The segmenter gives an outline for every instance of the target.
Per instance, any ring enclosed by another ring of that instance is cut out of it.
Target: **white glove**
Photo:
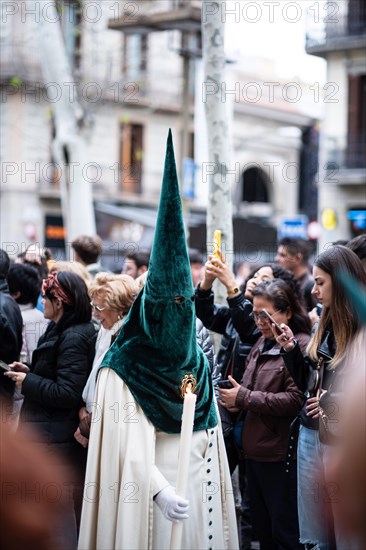
[[[189,501],[181,497],[176,494],[175,488],[170,485],[162,490],[156,495],[154,499],[156,503],[159,507],[163,514],[166,519],[175,523],[179,523],[178,522],[188,518]]]

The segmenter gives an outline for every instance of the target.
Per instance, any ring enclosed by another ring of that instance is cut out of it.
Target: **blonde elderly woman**
[[[94,399],[96,380],[99,368],[107,351],[113,343],[120,330],[136,296],[136,285],[134,279],[128,275],[120,274],[98,273],[89,290],[89,294],[91,298],[91,305],[94,317],[97,319],[101,326],[98,335],[96,345],[96,351],[92,369],[83,392],[83,399],[86,405],[80,409],[79,413],[80,423],[78,428],[75,433],[75,437],[78,442],[86,448],[88,445],[88,441],[90,428],[92,407]]]

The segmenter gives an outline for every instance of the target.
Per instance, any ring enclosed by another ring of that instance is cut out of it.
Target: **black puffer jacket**
[[[214,304],[214,294],[212,290],[204,291],[198,286],[196,289],[196,301],[195,301],[197,317],[201,320],[206,328],[215,332],[223,335],[217,358],[217,363],[215,379],[219,373],[219,378],[226,379],[231,356],[233,357],[232,372],[233,377],[240,383],[243,375],[246,359],[250,352],[253,345],[261,335],[256,326],[251,316],[252,308],[252,303],[244,298],[242,293],[235,297],[226,299],[229,307]]]
[[[22,328],[23,324],[22,317],[19,306],[9,294],[7,284],[4,279],[0,279],[0,359],[6,363],[11,363],[14,361],[19,361],[19,357],[22,345]]]
[[[201,320],[197,318],[196,321],[196,336],[197,342],[206,356],[207,357],[211,372],[212,374],[216,366],[216,361],[214,347],[212,342],[208,330],[204,326]]]
[[[51,323],[44,334],[40,338],[37,349],[33,352],[31,371],[25,378],[22,385],[22,393],[24,397],[24,402],[21,413],[21,420],[23,424],[31,424],[47,445],[60,451],[71,459],[80,446],[75,440],[73,435],[79,423],[78,412],[82,402],[82,393],[92,366],[95,350],[96,334],[94,325],[90,322],[70,327],[59,333],[56,323]]]

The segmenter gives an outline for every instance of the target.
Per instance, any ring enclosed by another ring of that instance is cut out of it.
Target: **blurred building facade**
[[[135,246],[147,247],[151,245],[160,190],[167,129],[172,127],[183,194],[189,207],[190,246],[206,249],[205,216],[207,205],[207,158],[204,122],[204,103],[208,93],[202,81],[202,61],[200,57],[200,1],[174,0],[78,2],[65,0],[59,13],[67,51],[76,84],[71,83],[60,93],[68,93],[72,102],[76,93],[91,128],[91,157],[84,174],[92,182],[98,232],[104,240],[112,263],[121,264],[123,254]],[[284,217],[290,218],[300,213],[308,215],[310,220],[316,217],[317,126],[300,82],[291,83],[268,77],[272,69],[267,62],[258,60],[245,64],[229,64],[226,81],[221,86],[222,100],[230,104],[234,142],[233,165],[227,169],[235,172],[235,184],[233,189],[235,246],[239,259],[259,260],[253,250],[266,249],[267,256],[275,251],[276,225]],[[63,232],[61,215],[59,171],[65,168],[53,163],[51,145],[54,129],[52,107],[60,91],[43,79],[37,36],[39,2],[27,1],[27,13],[20,9],[13,14],[7,12],[6,2],[1,2],[1,99],[0,110],[2,179],[0,192],[1,210],[1,242],[14,255],[31,242],[39,242],[56,250],[62,248],[67,238]]]
[[[323,231],[319,241],[319,248],[323,249],[328,243],[343,239],[349,239],[366,231],[366,0],[338,0],[327,5],[332,8],[322,22],[314,20],[314,13],[311,14],[312,23],[309,27],[306,42],[307,53],[323,57],[327,62],[327,101],[324,101],[324,117],[320,134],[319,215],[323,225]]]

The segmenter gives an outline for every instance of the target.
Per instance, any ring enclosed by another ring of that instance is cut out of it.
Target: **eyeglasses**
[[[271,322],[269,318],[262,312],[254,312],[253,310],[252,314],[251,314],[255,322],[261,321],[263,323],[269,323]],[[282,310],[278,310],[271,314],[272,318],[273,317]]]
[[[90,302],[90,306],[91,306],[93,310],[95,310],[100,313],[101,312],[105,310],[106,308],[107,307],[102,307],[102,308],[96,305],[92,302]]]

